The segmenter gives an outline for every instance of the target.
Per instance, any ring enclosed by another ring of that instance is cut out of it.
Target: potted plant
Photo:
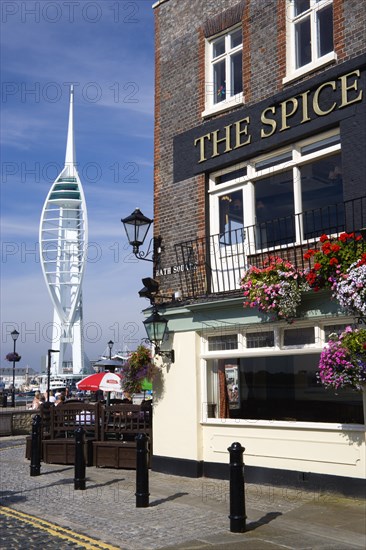
[[[154,363],[149,349],[142,345],[140,345],[135,352],[131,353],[123,369],[123,387],[125,391],[131,394],[142,392],[142,385],[144,380],[152,381],[159,369]]]
[[[308,289],[303,271],[296,269],[292,263],[277,256],[271,256],[264,264],[263,268],[252,266],[247,269],[241,281],[241,287],[245,296],[244,307],[257,308],[262,312],[266,313],[279,320],[284,319],[291,322],[297,313],[297,308],[301,302],[301,293]]]

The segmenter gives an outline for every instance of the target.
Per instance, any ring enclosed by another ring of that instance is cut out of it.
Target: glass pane
[[[272,175],[257,181],[255,185],[256,217],[256,243],[257,249],[271,247],[295,241],[293,183],[292,170],[287,170],[278,174]]]
[[[247,167],[244,167],[237,170],[218,176],[215,180],[215,184],[218,185],[226,182],[238,180],[243,177],[247,175]]]
[[[264,357],[241,358],[238,380],[240,400],[240,409],[234,413],[230,412],[230,416],[253,419],[288,420],[323,422],[363,423],[362,398],[361,394],[350,389],[345,389],[334,391],[326,389],[318,382],[316,374],[318,369],[319,353],[281,356],[272,355]]]
[[[296,68],[301,67],[311,62],[311,46],[310,23],[310,17],[307,18],[299,22],[295,25],[296,56]]]
[[[209,351],[216,351],[225,350],[238,349],[238,338],[236,333],[231,335],[223,335],[208,337],[208,347]]]
[[[288,151],[288,152],[283,153],[267,159],[260,161],[255,164],[255,168],[257,171],[274,166],[281,164],[284,162],[287,162],[292,160],[292,151]]]
[[[296,16],[302,13],[310,8],[310,0],[295,0],[294,3],[295,16]]]
[[[313,327],[307,327],[309,328],[287,329],[284,330],[284,346],[298,346],[315,343],[315,333]]]
[[[213,45],[213,58],[215,58],[225,53],[225,37],[222,37],[214,42]]]
[[[226,98],[226,79],[225,64],[225,60],[222,60],[214,65],[214,94],[215,92],[214,101],[215,104],[225,100]]]
[[[333,9],[332,5],[331,5],[318,12],[317,24],[318,38],[318,55],[319,57],[323,56],[328,53],[333,51]]]
[[[235,95],[243,91],[242,76],[242,51],[241,51],[231,56],[231,95]]]
[[[274,347],[274,331],[265,331],[267,332],[248,333],[246,336],[247,345],[245,346],[248,348],[273,347]]]
[[[243,227],[243,199],[242,190],[229,193],[219,198],[220,233],[221,234],[236,230]]]
[[[320,233],[334,233],[344,230],[343,186],[341,153],[336,154],[303,166],[300,168],[301,178],[303,219],[304,224],[305,238],[315,238]]]
[[[340,335],[345,329],[345,328],[350,325],[344,324],[339,324],[335,325],[328,325],[324,326],[324,330],[325,340],[326,342],[329,338],[330,334],[334,333]]]
[[[309,154],[331,146],[340,143],[340,135],[338,134],[327,138],[323,139],[305,146],[300,149],[302,155]]]
[[[235,30],[230,36],[231,42],[231,48],[234,48],[238,46],[242,43],[242,30],[240,29]]]

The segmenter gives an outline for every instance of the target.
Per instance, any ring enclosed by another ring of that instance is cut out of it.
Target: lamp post
[[[15,369],[16,349],[16,342],[19,336],[19,332],[16,330],[11,331],[11,336],[13,340],[13,361],[12,382],[12,407],[15,407]]]
[[[160,350],[160,346],[166,334],[168,322],[166,318],[159,314],[156,305],[154,305],[152,315],[143,322],[149,341],[154,345],[155,349],[155,355],[165,356],[169,358],[172,363],[174,363],[175,357],[174,350],[166,351]]]
[[[48,354],[47,373],[47,400],[49,403],[50,395],[50,381],[51,363],[51,354],[54,353],[59,353],[59,350],[48,349]]]
[[[109,359],[113,358],[112,357],[111,354],[114,343],[111,339],[108,343],[109,353]]]

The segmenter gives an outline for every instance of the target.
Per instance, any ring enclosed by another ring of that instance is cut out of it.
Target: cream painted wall
[[[175,350],[176,363],[163,367],[161,381],[154,383],[153,436],[153,455],[196,460],[202,460],[202,437],[200,423],[200,382],[199,373],[196,367],[198,363],[199,337],[193,332],[175,333],[173,341],[168,344]]]
[[[227,449],[234,441],[238,441],[245,449],[244,458],[244,464],[252,466],[299,471],[359,478],[364,479],[366,475],[366,456],[365,433],[361,426],[357,429],[350,430],[333,428],[301,427],[292,425],[279,427],[264,425],[259,422],[252,423],[242,421],[236,425],[203,425],[203,460],[208,462],[221,463],[229,463],[229,454]]]
[[[176,363],[172,364],[167,363],[163,369],[160,383],[154,382],[154,397],[153,452],[158,456],[216,463],[229,463],[228,447],[236,440],[245,447],[244,460],[246,465],[275,469],[283,469],[364,479],[366,475],[366,452],[365,431],[363,426],[356,426],[348,428],[329,424],[314,424],[302,422],[279,422],[218,419],[203,423],[206,419],[201,410],[201,403],[205,402],[205,387],[204,377],[201,372],[200,345],[200,338],[195,331],[176,332],[168,347],[175,350]]]

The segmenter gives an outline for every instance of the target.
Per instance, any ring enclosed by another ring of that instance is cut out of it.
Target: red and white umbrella
[[[86,390],[95,391],[99,390],[106,391],[122,391],[122,375],[118,373],[104,372],[100,372],[89,375],[85,378],[77,383],[76,385],[79,390]]]

